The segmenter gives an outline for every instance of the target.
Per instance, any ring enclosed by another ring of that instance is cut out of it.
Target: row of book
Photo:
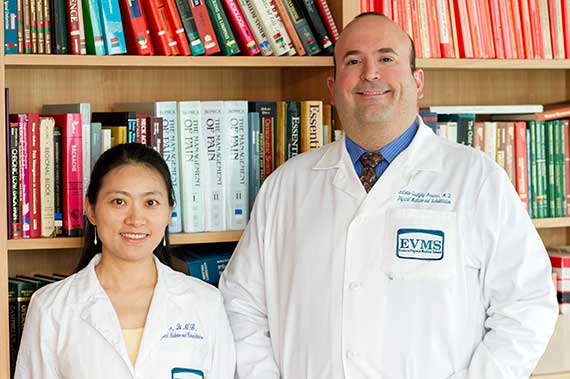
[[[416,56],[422,58],[480,58],[515,59],[570,59],[570,4],[564,0],[360,0],[360,11],[375,11],[383,13],[403,27],[414,40],[416,49]]]
[[[471,107],[467,106],[449,107],[432,107],[421,112],[427,124],[431,126],[437,134],[452,141],[473,147],[485,153],[504,168],[525,207],[533,218],[570,217],[570,121],[559,111],[570,105],[565,104],[544,110],[542,105]],[[484,113],[495,111],[509,112],[515,110],[535,111],[534,113],[514,114],[505,113],[489,114]],[[434,111],[456,111],[457,113],[447,114],[437,113]],[[481,113],[461,113],[476,111]]]
[[[228,101],[163,101],[165,102],[116,104],[113,112],[91,112],[89,103],[44,105],[42,113],[10,114],[7,124],[7,181],[9,237],[13,239],[64,236],[78,236],[82,235],[83,215],[82,206],[92,166],[101,153],[110,147],[120,143],[137,142],[146,144],[161,152],[169,167],[177,200],[169,227],[170,233],[240,230],[246,227],[251,205],[263,181],[278,166],[301,152],[317,148],[333,140],[332,107],[319,101],[288,101],[266,102]]]
[[[193,56],[219,54],[228,55],[301,55],[332,54],[332,46],[338,37],[338,31],[326,0],[6,0],[4,8],[4,38],[6,54],[41,54],[114,55],[118,54],[143,55],[169,55]]]

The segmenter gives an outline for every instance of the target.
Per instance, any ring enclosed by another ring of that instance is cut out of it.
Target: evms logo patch
[[[396,253],[399,258],[407,259],[430,260],[439,260],[443,259],[444,253],[444,232],[439,230],[417,229],[399,229],[397,233],[397,248]]]

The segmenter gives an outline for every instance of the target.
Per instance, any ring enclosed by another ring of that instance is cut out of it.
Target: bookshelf
[[[0,46],[0,82],[10,89],[10,112],[40,111],[42,104],[90,102],[93,111],[109,111],[114,102],[134,102],[168,100],[234,100],[329,99],[325,81],[332,73],[332,57],[159,57],[117,56],[113,57],[21,55],[5,57]],[[418,59],[418,66],[426,71],[426,93],[420,105],[550,103],[570,98],[570,60],[532,61],[521,60],[503,61],[492,60]],[[7,284],[9,275],[43,272],[71,272],[76,262],[81,242],[81,238],[67,238],[7,241],[6,208],[6,186],[0,184],[0,347],[0,378],[9,378],[9,358]],[[546,245],[570,244],[570,218],[559,218],[533,221]],[[178,234],[170,236],[174,245],[214,242],[238,241],[241,231],[216,233]],[[328,0],[331,10],[340,29],[358,13],[358,0]],[[0,165],[0,182],[5,184],[6,172],[5,165]],[[1,120],[0,137],[5,141],[5,128]],[[570,378],[563,374],[541,378]],[[5,144],[0,144],[0,155],[5,156]],[[0,107],[0,120],[5,119],[4,107]],[[5,102],[4,93],[0,90],[0,101]],[[3,26],[0,37],[3,41]]]

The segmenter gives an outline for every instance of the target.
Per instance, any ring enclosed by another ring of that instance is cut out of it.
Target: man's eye
[[[392,62],[395,60],[391,57],[382,57],[381,60],[383,62]]]
[[[352,60],[348,60],[346,64],[348,65],[352,65],[360,63],[359,62],[359,60],[355,59],[350,59]]]

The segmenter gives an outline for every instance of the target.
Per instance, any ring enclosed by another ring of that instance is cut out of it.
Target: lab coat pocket
[[[457,273],[460,262],[457,239],[457,221],[455,212],[430,210],[426,209],[399,209],[388,210],[384,244],[385,248],[382,266],[383,271],[390,279],[413,280],[444,280],[452,277]]]

